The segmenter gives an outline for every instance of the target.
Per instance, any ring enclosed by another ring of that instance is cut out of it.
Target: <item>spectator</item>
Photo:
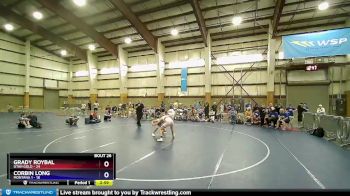
[[[174,109],[177,109],[179,105],[179,104],[178,100],[176,100],[173,105]]]
[[[267,108],[270,109],[274,106],[273,105],[272,103],[269,103]]]
[[[247,123],[251,123],[252,121],[252,112],[250,107],[248,107],[245,112],[244,114],[245,116],[245,122]]]
[[[128,104],[124,103],[122,104],[121,105],[121,116],[125,118],[129,117],[128,116],[127,111],[127,105]]]
[[[283,130],[285,130],[286,127],[289,123],[290,121],[289,114],[291,114],[283,109],[280,109],[280,113],[277,123],[276,128],[277,130],[280,126],[282,129]]]
[[[270,127],[275,127],[277,123],[277,121],[279,117],[278,113],[274,107],[271,107],[271,109],[268,115],[267,121],[267,125]],[[271,124],[272,122],[272,126]]]
[[[96,100],[93,106],[95,112],[98,111],[99,105],[99,104]]]
[[[317,114],[321,115],[325,115],[326,114],[325,109],[322,105],[323,104],[319,104],[318,108],[317,109]]]
[[[67,109],[68,107],[68,101],[66,99],[63,104],[64,108]]]
[[[255,125],[259,125],[260,123],[261,118],[260,117],[260,113],[258,107],[255,107],[258,109],[254,110],[254,112],[252,118],[252,123]]]
[[[286,110],[291,111],[291,110],[295,110],[295,109],[290,103],[287,108],[286,109]]]
[[[163,113],[165,112],[165,105],[163,100],[160,107],[160,112]]]
[[[214,119],[218,118],[217,117],[217,106],[215,101],[212,106],[212,110],[214,111]]]
[[[90,114],[90,120],[95,120],[99,119],[96,111],[92,112]]]
[[[107,106],[105,112],[104,117],[104,121],[111,121],[112,114],[111,111],[110,107]]]
[[[194,106],[193,106],[190,112],[190,120],[196,122],[197,122],[201,119],[199,119],[199,116],[197,112],[197,111]]]
[[[83,103],[81,105],[81,110],[84,115],[86,110],[86,105],[87,104]]]
[[[223,102],[220,106],[220,114],[223,114],[224,112],[224,106]]]
[[[232,108],[228,108],[231,118],[231,124],[234,124],[232,125],[236,124],[237,120],[237,112],[234,107],[230,107]]]
[[[91,102],[89,101],[87,105],[88,105],[88,108],[90,112],[91,110]]]
[[[205,116],[206,117],[204,118],[209,119],[209,103],[207,102],[206,101],[204,110]]]
[[[66,123],[72,126],[76,126],[79,119],[80,118],[74,115],[72,116],[70,116],[67,120],[66,118]]]
[[[160,108],[156,108],[155,111],[155,112],[154,116],[155,114],[154,118],[160,118],[161,113],[162,113]]]
[[[294,118],[294,113],[295,109],[290,105],[290,107],[289,105],[285,112],[288,113],[289,118],[290,122],[290,125],[292,125],[292,122],[291,122]]]
[[[88,121],[89,124],[93,123],[97,123],[101,122],[99,114],[98,116],[96,111],[93,112],[91,112],[89,118],[89,123]],[[87,123],[86,121],[85,123]]]
[[[13,112],[14,112],[13,106],[10,104],[8,104],[7,108],[8,112],[12,113]]]
[[[278,114],[280,114],[280,110],[282,107],[279,103],[275,105],[275,109]]]
[[[117,111],[117,106],[113,106],[112,109],[113,113],[116,113]]]
[[[264,106],[263,104],[260,108],[259,106],[259,110],[260,122],[260,126],[263,126],[265,121],[266,111]]]
[[[256,103],[252,109],[252,111],[256,112],[254,111],[259,110],[259,107],[257,103]]]
[[[298,120],[299,126],[301,124],[303,117],[303,112],[308,111],[302,106],[304,106],[303,103],[300,103],[297,108],[298,116]]]

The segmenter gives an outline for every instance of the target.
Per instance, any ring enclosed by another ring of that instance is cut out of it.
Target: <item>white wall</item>
[[[165,96],[179,96],[181,89],[181,69],[171,69],[168,67],[169,63],[174,62],[178,62],[191,60],[204,59],[204,49],[202,45],[194,44],[191,45],[171,47],[165,48],[165,63],[166,61],[165,69],[165,73],[164,71],[165,76],[164,80],[165,82],[164,87],[165,85]],[[188,68],[188,74],[187,79],[188,91],[187,96],[204,96],[204,86],[205,70],[204,66],[202,67]]]
[[[98,96],[101,97],[115,97],[120,96],[120,87],[119,74],[117,73],[107,74],[103,75],[98,72],[97,78],[97,82]],[[117,60],[100,60],[99,58],[97,68],[99,71],[104,68],[115,68],[119,70],[119,68],[117,65]]]
[[[69,78],[67,61],[32,46],[31,51],[31,63],[30,94],[42,96],[44,87],[52,87],[60,89],[60,96],[67,96],[67,91]],[[0,93],[7,94],[23,95],[25,78],[25,50],[24,43],[4,33],[0,33]],[[275,96],[286,96],[286,78],[291,82],[306,81],[314,82],[321,81],[330,81],[329,94],[343,94],[344,88],[341,88],[341,74],[343,74],[342,80],[345,80],[345,72],[341,72],[341,66],[332,67],[327,70],[311,73],[299,70],[285,72],[284,68],[288,66],[295,66],[288,60],[277,60],[275,75]],[[204,58],[204,52],[203,43],[164,48],[166,65],[164,83],[166,96],[179,96],[181,69],[170,69],[166,67],[170,62]],[[240,82],[249,95],[261,97],[266,96],[267,60],[253,64],[252,71],[246,72],[252,63],[229,65],[225,65],[225,69],[232,73],[235,79],[240,80],[241,72],[246,74]],[[263,53],[266,57],[267,34],[259,34],[255,36],[250,36],[221,40],[212,42],[212,53],[217,57],[230,55],[234,52],[250,53]],[[118,68],[116,60],[111,57],[103,57],[98,59],[97,91],[99,97],[120,97],[120,82],[118,73],[102,75],[99,71],[104,68]],[[146,72],[128,72],[128,96],[132,97],[157,96],[156,91],[157,83],[155,70]],[[212,96],[223,96],[229,91],[232,85],[232,79],[221,66],[216,65],[213,60],[212,71]],[[188,96],[204,96],[204,67],[188,69]],[[128,67],[139,64],[156,64],[155,53],[149,51],[128,53]],[[89,91],[90,85],[88,77],[74,77],[72,86],[73,90],[73,96],[80,97],[89,97]],[[78,71],[88,71],[87,64],[79,60],[73,62],[73,76]],[[324,29],[335,28],[334,26],[323,26],[319,28],[307,28],[302,31],[312,31]],[[237,84],[233,92],[236,95],[247,95]],[[275,56],[278,56],[278,52],[282,52],[281,41],[279,37],[276,43],[278,50]],[[336,63],[343,63],[347,60],[343,55],[335,58]],[[295,65],[304,65],[304,59],[294,61]],[[282,32],[282,34],[301,33],[297,31]]]
[[[68,71],[68,62],[61,58],[40,49],[34,46],[31,46],[30,69],[30,78],[29,82],[30,90],[30,95],[43,96],[43,88],[47,87],[59,89],[62,96],[66,90],[67,92]],[[0,32],[0,93],[5,94],[24,95],[25,79],[25,43],[7,34]]]

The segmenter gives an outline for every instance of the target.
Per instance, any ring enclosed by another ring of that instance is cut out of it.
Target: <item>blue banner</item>
[[[188,69],[186,68],[182,68],[181,71],[181,92],[187,92],[187,79]]]
[[[284,59],[293,58],[300,58],[311,57],[326,56],[343,55],[350,54],[350,28],[346,28],[342,29],[332,30],[326,31],[313,33],[301,34],[295,35],[283,36],[282,41],[283,41]]]
[[[15,196],[19,195],[24,196],[24,195],[29,196],[40,196],[49,195],[56,196],[57,194],[57,193],[56,189],[40,188],[8,188],[2,190],[2,195],[7,196],[5,195],[11,196]]]

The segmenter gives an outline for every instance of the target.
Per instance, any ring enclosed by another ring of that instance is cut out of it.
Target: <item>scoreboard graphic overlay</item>
[[[106,186],[111,185],[116,177],[116,168],[115,161],[116,157],[115,153],[7,153],[7,165],[8,163],[7,178],[11,185],[91,185]]]

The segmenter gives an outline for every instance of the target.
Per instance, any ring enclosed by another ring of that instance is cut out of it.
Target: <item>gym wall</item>
[[[247,102],[253,103],[252,98],[259,104],[266,104],[267,64],[266,60],[257,63],[249,70],[252,63],[225,65],[225,69],[238,80],[245,74],[240,83],[247,92],[243,91],[239,85],[235,85],[234,91],[227,94],[232,86],[233,80],[221,67],[212,62],[212,102],[218,102],[222,97],[228,102],[233,95],[237,98],[241,97]],[[188,106],[196,101],[204,101],[204,67],[188,68],[188,95],[179,95],[181,69],[170,69],[166,67],[170,62],[204,58],[204,45],[199,38],[198,43],[189,45],[185,43],[170,45],[165,42],[165,62],[166,62],[164,83],[165,89],[165,104],[178,100]],[[67,100],[69,75],[69,62],[35,47],[31,47],[31,71],[30,82],[31,108],[42,109],[44,104],[43,92],[45,88],[51,88],[59,90],[59,97],[60,106]],[[0,108],[4,109],[9,102],[16,107],[24,104],[23,100],[25,77],[25,47],[23,42],[14,38],[7,34],[0,33]],[[228,39],[218,41],[218,36],[212,31],[212,54],[217,57],[240,53],[244,54],[263,53],[266,57],[267,41],[267,35],[263,28],[258,30],[252,30],[251,35],[241,36],[239,30],[233,31],[226,35],[220,35]],[[305,64],[303,59],[299,62],[279,59],[279,54],[282,50],[280,37],[276,41],[276,66],[274,79],[275,83],[275,103],[288,104],[286,97],[288,97],[288,83],[294,80],[301,81],[308,80],[309,85],[320,83],[319,78],[311,78],[301,70],[286,70],[286,67]],[[104,68],[119,68],[115,59],[110,56],[98,58],[97,70],[98,69],[96,86],[98,91],[98,100],[102,106],[108,105],[116,105],[120,103],[120,87],[119,74],[101,74],[100,71]],[[128,100],[133,102],[140,100],[149,105],[157,105],[157,89],[156,70],[146,72],[128,72]],[[344,96],[344,84],[347,77],[343,67],[336,64],[349,62],[344,56],[335,57],[336,65],[326,69],[322,82],[328,82],[329,109],[325,109],[332,113],[334,98]],[[88,76],[80,77],[75,76],[76,72],[88,70],[87,63],[80,60],[72,61],[72,69],[73,73],[72,84],[73,95],[75,103],[88,102],[90,94],[90,84]],[[128,52],[128,64],[129,68],[134,65],[141,64],[156,64],[156,59],[153,51],[141,50]],[[307,32],[338,28],[344,25],[333,25],[303,29],[302,32]],[[282,34],[293,34],[301,32],[301,29],[296,31],[282,31]],[[301,21],[296,20],[295,27],[302,25]],[[318,102],[318,99],[311,102]]]
[[[7,34],[0,32],[0,106],[1,110],[6,109],[7,105],[10,104],[15,107],[23,106],[25,85],[25,43]],[[61,97],[67,97],[68,65],[67,61],[52,54],[46,52],[31,45],[30,62],[30,78],[29,83],[30,89],[29,91],[31,104],[29,108],[36,109],[43,109],[44,102],[43,101],[43,89],[48,88],[58,90]]]
[[[78,71],[88,71],[88,67],[86,62],[83,62],[82,60],[72,61],[72,70],[73,74],[72,79],[72,84],[73,96],[74,98],[85,97],[89,97],[90,95],[90,86],[89,77],[87,76],[81,76],[77,77],[76,75]]]

